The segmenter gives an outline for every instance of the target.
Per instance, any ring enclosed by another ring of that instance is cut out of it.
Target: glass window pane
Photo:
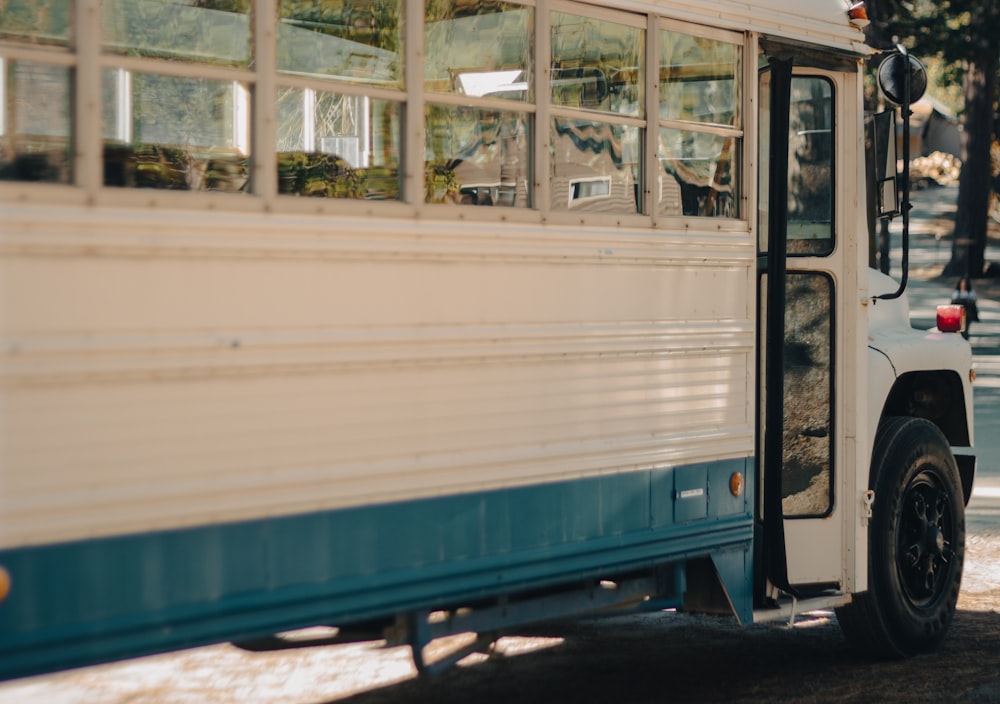
[[[524,207],[530,207],[530,116],[525,113],[449,106],[429,105],[426,110],[425,197],[427,202],[440,203]]]
[[[553,12],[551,38],[552,43],[551,84],[552,101],[557,106],[592,109],[643,118],[643,96],[644,31],[639,28],[557,12]]]
[[[641,213],[641,181],[640,177],[641,129],[591,120],[554,118],[552,122],[550,138],[553,144],[551,197],[553,208],[616,213]]]
[[[36,42],[50,44],[64,44],[68,42],[71,23],[71,0],[7,0],[0,3],[0,38],[24,38]]]
[[[109,70],[103,76],[105,160],[104,179],[106,185],[115,186],[192,190],[246,191],[247,186],[249,147],[249,90],[245,84],[228,81],[203,80]]]
[[[832,332],[833,288],[831,280],[824,274],[804,272],[789,272],[786,282],[786,313],[784,353],[784,408],[782,486],[782,503],[784,516],[816,516],[828,514],[832,507],[832,357]]]
[[[69,68],[28,61],[8,61],[0,57],[0,179],[67,183],[71,181],[71,73]]]
[[[277,100],[278,124],[277,148],[278,190],[283,194],[341,198],[395,200],[401,197],[400,176],[402,103],[300,88],[281,88]]]
[[[351,0],[328,0],[324,2],[301,0],[281,0],[278,33],[278,67],[284,72],[335,77],[341,79],[397,87],[402,87],[403,16],[402,0],[373,0],[369,2],[355,2]]]
[[[440,3],[432,3],[427,6],[425,33],[425,89],[432,92],[497,97],[523,101],[531,100],[533,8],[485,0],[447,0]]]
[[[660,80],[660,119],[679,120],[724,126],[740,127],[741,84],[741,47],[734,44],[671,31],[661,31]]]
[[[121,53],[140,56],[159,57],[221,65],[245,67],[249,65],[251,53],[249,10],[250,0],[102,0],[102,17],[105,46]]]
[[[741,140],[731,136],[723,136],[686,130],[661,128],[659,132],[659,157],[662,168],[659,187],[659,214],[674,215],[735,218],[741,215],[738,211],[740,199],[739,186]]]
[[[833,128],[832,85],[828,79],[817,77],[794,77],[792,81],[789,137],[788,254],[811,255],[829,254],[833,248],[833,187]]]

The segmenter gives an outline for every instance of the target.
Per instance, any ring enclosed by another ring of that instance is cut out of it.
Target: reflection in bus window
[[[833,192],[832,188],[833,168],[833,139],[832,84],[828,79],[820,77],[794,77],[792,81],[789,146],[788,253],[804,255],[821,255],[830,253],[833,248]]]
[[[245,85],[237,82],[173,77],[113,70],[104,71],[103,86],[104,184],[110,186],[190,190],[246,191],[247,187],[249,147],[249,91]]]
[[[249,66],[251,51],[249,12],[250,0],[190,0],[179,2],[175,0],[102,0],[101,7],[105,46],[129,55],[156,57],[242,67]]]
[[[45,104],[64,104],[85,91],[100,98],[103,145],[74,150],[84,163],[101,152],[104,186],[249,193],[268,200],[275,194],[334,198],[509,206],[544,211],[586,211],[631,215],[740,218],[742,187],[744,37],[738,33],[580,3],[539,4],[528,0],[436,0],[422,4],[416,17],[405,17],[405,0],[268,0],[93,0],[100,12],[79,15],[101,49],[83,61],[72,40],[73,4],[66,0],[0,0],[4,43],[58,68],[66,87]],[[58,127],[59,145],[9,131],[1,135],[3,179],[72,182],[71,124]],[[813,224],[818,192],[807,185],[817,180],[821,127],[802,128],[800,210]],[[11,71],[27,55],[6,53],[6,105],[13,105],[17,79]],[[250,183],[251,136],[255,129],[274,154],[257,154]],[[410,37],[413,76],[404,76],[404,37]],[[96,163],[77,172],[78,185],[91,187]],[[650,27],[659,34],[655,55],[646,56]],[[77,132],[84,140],[94,133],[89,117]],[[81,60],[86,86],[72,86]],[[404,180],[404,154],[416,160]],[[648,89],[659,90],[658,102],[647,104]],[[667,227],[667,219],[650,218],[650,227]],[[12,127],[15,117],[9,106],[5,118]],[[404,144],[410,135],[424,144]]]
[[[660,31],[659,157],[662,170],[659,187],[659,214],[733,218],[739,217],[740,183],[740,154],[742,146],[741,85],[741,47],[734,43],[672,31]]]
[[[806,272],[789,272],[786,282],[786,314],[784,352],[784,410],[782,484],[782,508],[785,516],[818,516],[827,514],[832,509],[832,357],[832,321],[833,289],[831,279],[825,274]]]
[[[430,203],[530,207],[530,162],[531,114],[496,110],[477,104],[493,98],[528,103],[531,99],[533,8],[509,3],[447,0],[426,5],[424,40],[425,45],[424,86],[428,93],[468,95],[469,104],[462,107],[440,104],[428,104],[425,113],[425,201]]]
[[[278,125],[277,135],[278,191],[283,194],[362,199],[396,199],[400,197],[399,168],[402,104],[397,102],[298,88],[281,88],[277,103]]]
[[[644,61],[644,33],[641,28],[558,12],[552,12],[551,96],[554,106],[585,108],[639,117],[643,116],[643,88],[641,67]]]
[[[660,118],[724,126],[738,125],[740,120],[741,87],[739,78],[741,74],[740,47],[731,43],[698,37],[674,31],[660,32],[661,43],[660,86]]]
[[[529,116],[524,113],[428,104],[426,111],[426,152],[425,171],[426,201],[432,203],[529,207],[530,163],[529,155],[530,125]]]
[[[734,162],[738,156],[736,148],[737,139],[730,136],[666,128],[660,128],[660,159],[664,173],[661,179],[661,214],[736,217],[738,199],[733,176],[739,174],[739,164]]]
[[[643,127],[641,121],[645,114],[643,103],[645,34],[641,27],[553,11],[551,35],[550,88],[554,115],[550,122],[551,166],[551,207],[555,210],[577,210],[623,214],[642,213],[641,183]],[[607,114],[607,120],[597,120],[583,111],[600,111]]]
[[[71,73],[69,68],[28,61],[9,61],[0,57],[0,180],[9,180],[69,183],[72,177],[70,144],[71,124]]]
[[[426,91],[440,93],[454,93],[479,97],[496,97],[522,101],[531,100],[533,8],[491,1],[451,2],[429,3],[426,10],[424,79]]]
[[[71,9],[72,0],[8,0],[0,3],[0,38],[28,39],[35,43],[64,45],[68,42],[72,16]]]
[[[552,208],[619,213],[639,213],[640,155],[641,145],[639,128],[588,120],[553,118],[551,129],[551,137],[553,146],[552,167]],[[581,186],[585,183],[607,185],[595,186]]]
[[[347,0],[332,0],[328,2],[303,2],[299,0],[281,0],[279,7],[279,22],[277,46],[279,71],[320,76],[402,88],[402,0],[373,0],[369,2],[351,2]]]

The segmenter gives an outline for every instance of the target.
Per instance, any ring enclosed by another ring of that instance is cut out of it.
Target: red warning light
[[[966,326],[966,310],[964,306],[960,305],[942,305],[937,307],[937,327],[940,332],[962,332]]]

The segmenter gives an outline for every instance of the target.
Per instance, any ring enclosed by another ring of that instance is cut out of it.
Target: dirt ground
[[[872,662],[858,657],[843,640],[833,614],[820,612],[792,627],[756,626],[741,629],[730,620],[705,617],[647,615],[553,625],[534,634],[557,644],[523,656],[497,658],[474,667],[458,667],[438,679],[411,681],[341,700],[363,704],[434,701],[441,704],[475,702],[788,702],[805,703],[878,702],[885,704],[1000,701],[1000,538],[972,539],[968,547],[968,565],[958,612],[945,642],[937,652],[906,660]]]
[[[226,644],[0,685],[0,702],[14,704],[317,704],[340,702],[359,704],[510,704],[552,704],[564,702],[622,704],[675,702],[692,703],[771,703],[836,704],[855,702],[886,704],[1000,703],[1000,536],[971,537],[968,542],[965,574],[956,616],[944,644],[935,652],[900,661],[869,661],[857,655],[844,640],[832,612],[815,612],[794,624],[738,626],[733,619],[660,613],[552,623],[498,641],[493,656],[474,654],[443,674],[429,678],[418,678],[406,647],[384,648],[374,643],[267,653],[248,653]]]

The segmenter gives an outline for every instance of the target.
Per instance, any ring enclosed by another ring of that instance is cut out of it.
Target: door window
[[[784,354],[784,405],[782,483],[782,509],[786,517],[818,516],[828,514],[832,508],[832,412],[833,284],[827,275],[815,272],[789,272],[786,281],[786,304]]]
[[[815,76],[794,76],[791,83],[788,158],[787,250],[788,256],[827,256],[834,248],[833,198],[834,160],[834,139],[833,84],[828,78]],[[766,73],[761,82],[762,123],[760,149],[761,164],[759,242],[760,251],[766,251],[768,238],[768,183],[767,176],[769,143],[766,128],[770,83]]]

